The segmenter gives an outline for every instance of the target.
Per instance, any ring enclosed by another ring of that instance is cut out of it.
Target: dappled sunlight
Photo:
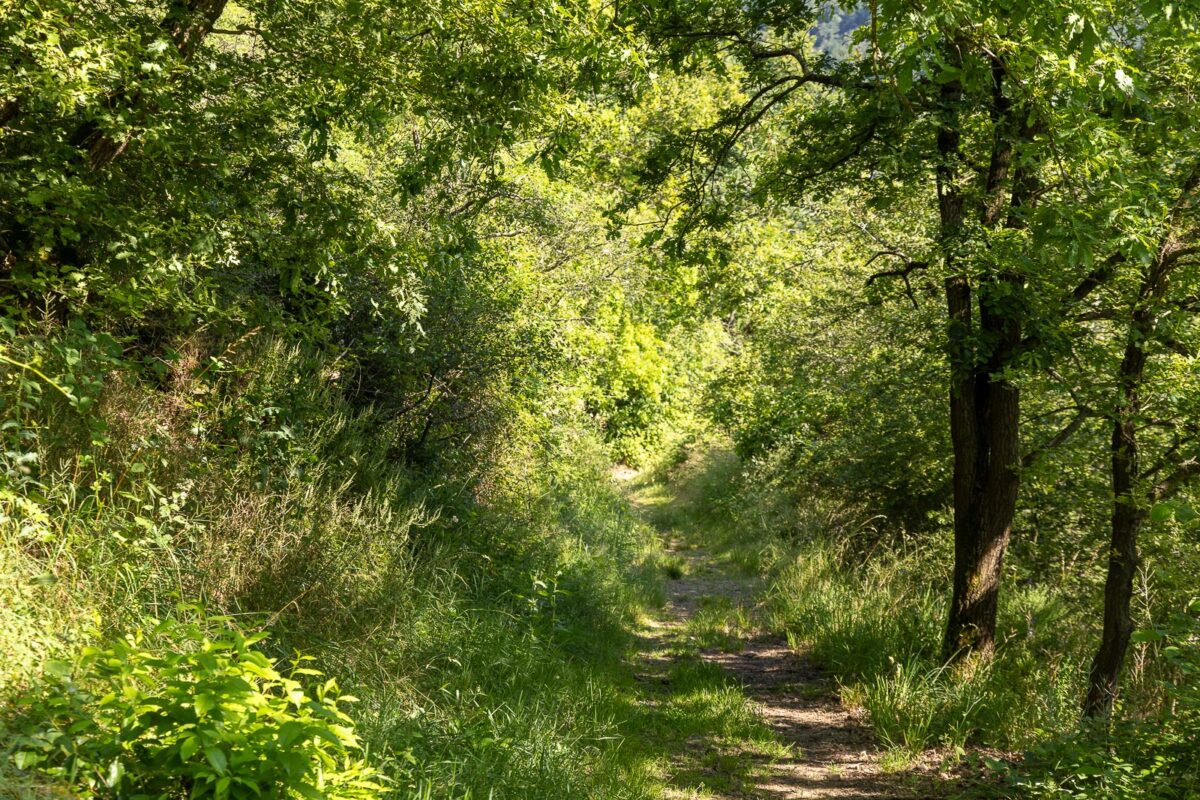
[[[1200,1],[1196,0],[871,0],[2,0],[0,9],[0,800],[901,800],[1195,800],[1200,797]]]

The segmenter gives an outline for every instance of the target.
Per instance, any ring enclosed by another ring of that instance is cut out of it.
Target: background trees
[[[897,197],[913,198],[925,239],[905,248],[881,238],[865,259],[885,265],[864,281],[903,280],[911,301],[913,273],[931,274],[944,287],[949,396],[955,553],[951,600],[942,651],[948,659],[974,651],[986,656],[993,648],[1003,561],[1016,517],[1020,473],[1037,452],[1022,452],[1020,376],[1056,367],[1071,347],[1055,337],[1127,256],[1144,263],[1157,257],[1137,222],[1110,216],[1109,193],[1126,191],[1128,178],[1115,167],[1136,135],[1125,121],[1160,103],[1169,117],[1176,105],[1169,89],[1152,98],[1131,75],[1148,84],[1164,62],[1177,71],[1181,61],[1154,55],[1141,37],[1179,44],[1192,20],[1158,4],[1120,10],[1091,4],[973,6],[957,2],[918,7],[883,3],[855,33],[856,48],[843,57],[809,50],[807,38],[818,12],[803,5],[771,6],[642,4],[630,9],[669,63],[735,70],[744,90],[713,125],[664,140],[662,157],[689,171],[689,210],[679,225],[682,236],[693,225],[719,223],[728,217],[731,198],[796,200],[843,180],[862,186],[875,207],[895,207]],[[1073,434],[1083,418],[1075,417],[1048,441],[1055,447]],[[1144,194],[1133,206],[1156,203]],[[1116,496],[1129,493],[1123,481]]]

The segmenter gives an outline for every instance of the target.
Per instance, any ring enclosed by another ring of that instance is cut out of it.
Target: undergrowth
[[[301,692],[316,691],[328,679],[357,700],[339,723],[364,760],[362,794],[403,798],[574,797],[631,798],[654,797],[657,778],[622,746],[632,679],[623,663],[629,622],[660,597],[657,544],[613,488],[604,446],[564,401],[543,413],[515,412],[495,434],[506,446],[448,451],[447,463],[414,469],[395,456],[387,423],[341,400],[335,363],[264,337],[239,343],[216,358],[183,352],[157,383],[83,348],[41,358],[38,374],[9,370],[4,394],[8,417],[0,556],[0,796],[19,798],[86,790],[100,796],[248,796],[221,736],[246,734],[234,711],[290,695],[283,678],[232,678],[238,699],[218,706],[220,732],[194,746],[154,728],[137,750],[83,747],[76,729],[60,715],[37,715],[21,697],[104,695],[113,675],[80,653],[111,653],[150,628],[167,652],[220,652],[220,638],[175,637],[181,600],[222,615],[236,636],[270,634],[256,645],[261,669],[280,669],[299,651],[308,661],[294,677]],[[191,709],[187,687],[171,682],[203,680],[194,667],[152,663],[145,677],[146,704],[161,704],[172,690]],[[31,742],[67,744],[72,758],[35,757]],[[276,741],[291,718],[262,718],[264,741]],[[297,776],[296,791],[305,796],[334,784]],[[158,770],[141,770],[138,752],[166,753]],[[107,731],[90,700],[76,714]],[[324,733],[314,728],[299,738],[318,747]],[[64,376],[88,371],[97,380],[66,382]]]
[[[949,535],[891,536],[884,519],[857,517],[854,510],[784,488],[763,464],[744,464],[721,445],[701,442],[687,458],[663,468],[663,475],[679,498],[677,521],[699,531],[721,557],[765,581],[759,624],[786,635],[794,647],[832,673],[844,705],[862,710],[893,765],[908,762],[931,749],[950,762],[974,758],[988,776],[980,791],[1015,797],[1077,798],[1194,797],[1197,790],[1196,696],[1197,610],[1175,616],[1174,628],[1145,630],[1134,638],[1141,654],[1151,648],[1162,657],[1130,680],[1125,706],[1156,710],[1119,717],[1113,729],[1078,727],[1093,632],[1091,620],[1065,589],[1022,575],[1022,564],[1014,558],[1001,602],[997,649],[993,659],[944,664],[939,653],[947,599],[941,590],[952,565]]]

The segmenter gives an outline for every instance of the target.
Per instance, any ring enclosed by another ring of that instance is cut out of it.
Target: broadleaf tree
[[[1023,445],[1020,383],[1023,376],[1053,368],[1071,349],[1071,320],[1112,277],[1114,261],[1147,258],[1142,241],[1104,214],[1103,200],[1120,174],[1110,168],[1125,155],[1125,133],[1114,122],[1135,99],[1150,106],[1190,102],[1177,95],[1148,95],[1133,76],[1154,66],[1148,37],[1190,26],[1189,12],[1159,2],[1116,4],[1100,0],[1057,3],[882,0],[862,9],[856,4],[647,1],[622,5],[620,19],[644,32],[663,65],[689,71],[703,68],[736,77],[743,89],[714,126],[663,133],[640,175],[643,190],[671,175],[687,175],[688,192],[667,225],[680,241],[699,228],[724,225],[733,204],[796,202],[831,194],[844,182],[861,186],[883,206],[899,193],[922,194],[934,231],[918,249],[880,245],[878,280],[906,280],[918,273],[941,284],[945,302],[943,345],[949,368],[947,415],[953,450],[954,570],[942,652],[947,659],[992,652],[1004,558],[1016,514],[1021,471],[1046,450],[1070,438],[1090,410],[1072,407],[1058,434],[1037,445]],[[811,33],[832,14],[858,22],[849,48],[814,50]]]

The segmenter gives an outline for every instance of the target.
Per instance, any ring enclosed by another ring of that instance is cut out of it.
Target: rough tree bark
[[[954,468],[953,478],[955,555],[951,601],[943,643],[943,655],[948,661],[973,653],[987,657],[994,650],[996,617],[1003,562],[1014,519],[1018,485],[1020,391],[1003,374],[1021,340],[1021,321],[1015,305],[1020,283],[1017,276],[1005,273],[983,278],[974,289],[955,251],[962,235],[966,213],[964,198],[957,187],[960,137],[956,107],[961,98],[962,88],[954,81],[942,88],[943,120],[937,139],[939,162],[937,170],[940,222],[948,277],[945,286],[949,319],[948,336],[951,381],[949,402]],[[1003,65],[993,63],[994,94],[992,108],[994,143],[978,213],[984,227],[996,227],[1010,203],[1018,200],[1016,188],[1012,202],[1006,197],[1015,135],[1010,101],[1003,94]],[[981,355],[978,343],[987,341],[989,350]]]

